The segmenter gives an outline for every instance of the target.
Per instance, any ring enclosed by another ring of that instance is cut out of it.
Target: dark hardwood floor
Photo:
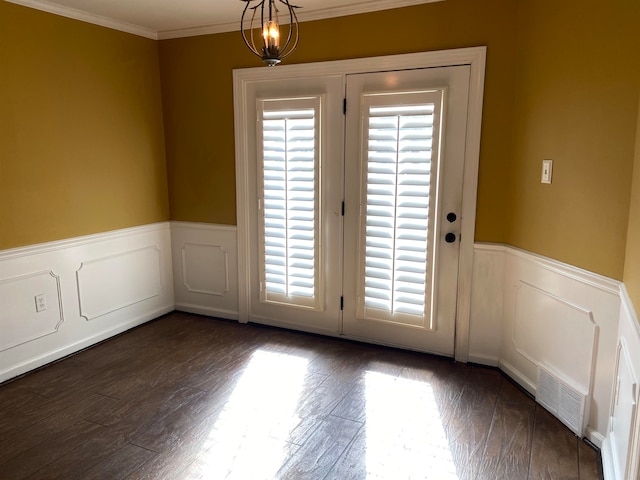
[[[243,325],[176,312],[52,365],[0,386],[0,479],[283,479],[599,479],[599,454],[574,435],[496,370],[458,364],[431,356],[264,327]]]

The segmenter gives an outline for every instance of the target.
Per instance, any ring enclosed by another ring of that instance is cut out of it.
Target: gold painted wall
[[[0,250],[15,247],[168,220],[169,217],[157,42],[0,1]]]
[[[512,0],[448,0],[443,2],[355,16],[303,23],[299,49],[285,62],[303,63],[484,45],[488,45],[488,51],[476,240],[500,242],[504,240],[505,185],[508,181],[508,165],[511,159],[512,92],[514,75],[516,2]],[[172,220],[236,224],[232,72],[236,68],[261,66],[260,60],[249,53],[237,32],[161,41],[160,46],[166,145]]]
[[[615,7],[597,0],[558,2],[554,0],[449,0],[445,2],[302,24],[302,42],[288,63],[321,61],[482,45],[488,45],[488,55],[480,166],[476,241],[503,242],[617,279],[622,279],[629,214],[630,187],[640,87],[640,14],[637,0],[617,0]],[[236,32],[225,34],[165,41],[160,44],[172,219],[229,224],[235,224],[235,189],[233,147],[232,69],[261,64],[246,51]],[[541,161],[548,158],[555,160],[553,185],[540,184]]]
[[[631,195],[631,180],[637,138],[638,99],[640,95],[640,1],[618,0],[615,8],[595,0],[449,0],[443,2],[304,24],[300,49],[288,60],[290,64],[483,45],[488,45],[487,72],[479,183],[476,240],[506,243],[615,278],[628,280],[630,291],[638,291],[638,180]],[[260,65],[259,60],[248,53],[237,32],[156,42],[0,1],[0,249],[167,220],[170,206],[172,219],[235,225],[235,198],[232,69]],[[539,184],[541,160],[554,158],[554,184]]]
[[[622,280],[629,213],[630,191],[640,87],[640,2],[633,0],[606,2],[598,0],[563,1],[550,0],[518,0],[518,45],[515,108],[515,139],[506,215],[509,220],[506,242],[529,251],[544,255],[618,280]],[[553,183],[545,186],[540,183],[542,159],[554,159]]]
[[[624,273],[624,282],[637,312],[640,312],[640,113],[638,117],[633,175],[627,242]]]

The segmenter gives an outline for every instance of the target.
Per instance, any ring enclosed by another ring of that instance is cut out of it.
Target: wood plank
[[[173,442],[166,443],[166,448],[129,476],[130,480],[154,480],[162,478],[172,479],[187,478],[182,474],[211,443],[210,436],[217,420],[217,416],[211,415],[192,428],[177,434]]]
[[[17,422],[22,426],[33,423],[30,417],[41,410],[42,406],[50,402],[50,400],[33,392],[27,383],[13,382],[0,387],[0,436],[6,436],[7,432],[15,428]]]
[[[526,399],[520,402],[508,402],[500,397],[497,402],[478,477],[509,480],[514,479],[527,479],[529,472],[529,466],[535,415],[535,402]]]
[[[308,382],[299,400],[295,415],[298,417],[299,421],[295,427],[291,430],[288,440],[295,444],[302,445],[312,433],[318,425],[328,418],[330,414],[352,388],[352,384],[342,381],[342,379],[315,373],[311,377],[307,377],[306,381]]]
[[[578,451],[578,438],[547,411],[537,404],[536,408],[534,432],[532,446],[529,479],[548,479],[579,480]]]
[[[51,472],[47,467],[55,461],[77,448],[81,445],[108,429],[107,428],[87,421],[81,421],[67,428],[63,429],[56,435],[50,438],[45,447],[38,445],[27,450],[0,466],[3,480],[14,480],[23,479],[45,468],[47,470],[40,473],[45,476]]]
[[[239,439],[235,438],[231,440],[214,434],[200,451],[194,461],[182,472],[178,478],[187,478],[191,480],[207,480],[221,478],[232,480],[261,479],[282,478],[276,475],[283,462],[292,457],[300,447],[268,436],[250,436]]]
[[[450,420],[445,427],[450,449],[459,479],[474,479],[480,470],[482,459],[482,454],[485,449],[502,379],[501,375],[495,371],[472,368],[469,372],[464,389]]]
[[[448,425],[455,412],[465,387],[468,380],[469,370],[466,366],[450,361],[440,363],[433,373],[430,382],[439,411],[443,426]]]
[[[146,431],[154,424],[170,415],[178,409],[203,395],[204,392],[183,386],[173,386],[171,387],[160,387],[151,389],[134,399],[119,402],[111,411],[99,415],[91,416],[90,420],[105,426],[116,427],[121,430],[128,440],[135,439]]]
[[[126,444],[125,438],[116,429],[110,428],[104,428],[89,437],[83,442],[50,463],[45,468],[40,470],[29,476],[29,480],[66,480],[79,477],[85,474],[79,475],[79,472],[85,472],[90,470],[98,464],[107,460]],[[47,444],[42,446],[47,449]]]
[[[274,476],[281,465],[299,446],[270,436],[269,431],[254,423],[252,418],[241,408],[230,406],[204,418],[187,431],[178,431],[174,442],[167,445],[164,451],[134,474],[131,478],[136,479],[176,478],[204,479],[217,478],[226,478],[230,475],[239,475],[239,478],[270,478]]]
[[[325,346],[327,347],[310,363],[309,368],[314,372],[333,376],[344,382],[352,382],[363,376],[373,361],[379,360],[381,356],[380,347],[375,347],[354,342],[337,340]]]
[[[331,412],[332,415],[354,421],[363,422],[366,420],[367,387],[365,379],[361,378],[354,382],[348,392],[344,397]]]
[[[363,419],[364,425],[355,439],[325,478],[432,478],[458,480],[452,453],[431,384],[400,377],[374,376],[363,381],[362,391],[348,399],[349,410],[353,416]],[[358,397],[362,401],[358,407]]]
[[[584,441],[579,441],[578,444],[579,468],[580,480],[600,480],[603,478],[603,474],[601,466],[601,462],[600,453],[593,448]]]
[[[163,452],[179,438],[183,437],[186,432],[203,423],[208,424],[215,423],[209,418],[217,414],[224,408],[225,402],[231,392],[226,390],[222,392],[206,392],[181,406],[168,415],[159,419],[131,441],[136,445],[157,452]]]
[[[131,444],[125,444],[122,448],[95,465],[81,475],[83,480],[100,480],[104,479],[115,480],[122,480],[126,479],[158,454]]]
[[[8,461],[26,451],[39,445],[46,445],[62,431],[82,421],[87,420],[98,412],[105,412],[111,410],[117,401],[108,397],[95,394],[83,401],[75,403],[51,415],[36,423],[23,428],[21,427],[0,437],[0,465]]]
[[[352,441],[362,426],[362,423],[337,417],[329,416],[320,423],[301,447],[293,452],[284,465],[277,473],[277,478],[281,480],[291,479],[298,480],[308,479],[313,480],[324,478]]]

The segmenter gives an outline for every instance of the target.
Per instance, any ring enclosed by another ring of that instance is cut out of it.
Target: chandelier
[[[246,4],[241,19],[241,31],[243,39],[248,48],[266,64],[271,67],[276,65],[291,54],[296,48],[298,41],[298,22],[295,9],[300,7],[291,5],[288,0],[243,0]],[[278,2],[286,7],[287,11],[284,15],[285,22],[289,21],[286,35],[286,41],[282,42],[279,17]],[[253,10],[248,28],[245,28],[245,17],[249,9]],[[256,34],[257,28],[258,10],[261,29],[260,37]],[[251,6],[252,2],[257,2],[255,6]]]

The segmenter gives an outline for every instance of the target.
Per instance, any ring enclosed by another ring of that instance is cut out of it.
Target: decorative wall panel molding
[[[0,280],[0,325],[2,325],[2,336],[0,336],[0,351],[4,351],[37,339],[57,332],[64,321],[60,287],[60,278],[51,270],[20,275]],[[30,292],[40,292],[32,296]]]
[[[622,291],[622,306],[620,314],[620,324],[614,375],[614,385],[609,413],[609,422],[607,434],[602,450],[602,457],[605,479],[610,480],[640,479],[640,414],[637,407],[640,402],[640,323],[626,291],[623,286]]]
[[[504,245],[476,244],[474,251],[474,270],[472,296],[470,359],[475,362],[498,366],[532,394],[536,395],[540,365],[547,365],[567,384],[587,394],[587,405],[592,405],[587,415],[585,435],[599,447],[603,444],[607,431],[621,300],[620,293],[621,283],[581,269]]]
[[[0,382],[11,378],[75,352],[173,310],[174,305],[169,223],[160,223],[8,250],[0,251],[0,305]]]
[[[592,377],[594,353],[598,327],[593,320],[593,314],[589,309],[583,308],[540,288],[535,287],[521,280],[515,289],[515,305],[513,339],[515,351],[537,366],[544,365],[551,367],[567,383],[585,394],[590,391]]]
[[[182,250],[182,265],[183,283],[186,289],[192,293],[199,293],[207,295],[223,296],[229,292],[229,272],[228,265],[229,263],[227,251],[220,245],[214,245],[191,243],[184,243]]]
[[[120,253],[100,258],[84,261],[76,272],[80,315],[88,321],[108,314],[131,305],[159,296],[162,290],[161,261],[161,252],[155,245],[144,248]]]
[[[236,227],[232,226],[182,222],[171,222],[175,301],[177,310],[233,320],[238,320],[238,269]]]
[[[610,432],[609,436],[612,444],[614,470],[617,478],[632,478],[628,473],[628,461],[634,438],[633,428],[637,414],[638,402],[638,381],[631,360],[629,351],[625,339],[621,337],[618,350],[616,374],[610,421]]]

